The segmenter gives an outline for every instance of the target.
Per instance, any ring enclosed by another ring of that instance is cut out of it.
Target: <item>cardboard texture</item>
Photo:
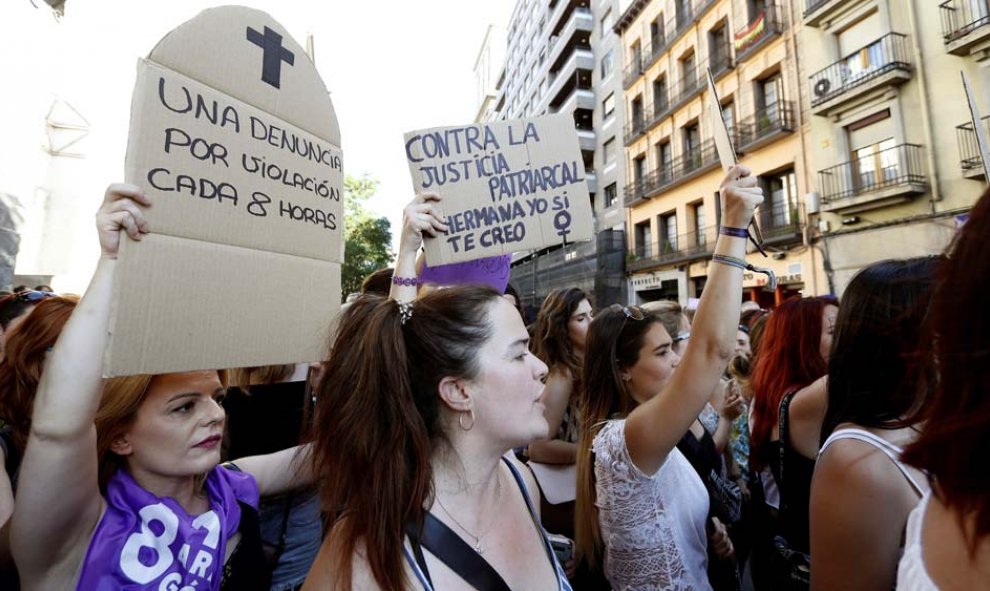
[[[984,172],[986,178],[990,180],[990,146],[981,120],[982,118],[975,99],[972,93],[968,78],[965,73],[961,71],[962,80],[973,124]]]
[[[330,321],[339,309],[343,226],[343,176],[339,129],[327,90],[304,50],[266,13],[241,7],[223,7],[206,10],[168,34],[137,67],[124,179],[143,188],[154,205],[146,211],[151,232],[139,244],[124,239],[120,250],[104,375],[114,376],[314,361],[322,357]]]
[[[721,103],[714,82],[713,74],[708,69],[707,73],[708,81],[708,108],[711,116],[713,128],[713,135],[717,153],[724,172],[728,172],[737,162],[737,158],[722,112]]]
[[[442,197],[440,207],[450,229],[445,235],[424,240],[427,264],[436,266],[590,239],[593,232],[592,214],[584,167],[573,119],[569,114],[556,114],[545,117],[422,130],[405,133],[405,147],[415,192],[434,192]]]

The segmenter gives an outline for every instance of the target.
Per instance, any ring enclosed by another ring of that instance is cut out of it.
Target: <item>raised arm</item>
[[[116,184],[109,187],[96,219],[102,254],[87,292],[72,314],[50,354],[36,394],[31,430],[20,471],[18,492],[11,530],[13,553],[23,576],[45,573],[74,548],[85,547],[100,514],[102,501],[98,490],[95,418],[102,390],[102,364],[107,342],[113,276],[122,230],[136,241],[148,230],[140,205],[150,205],[139,188],[131,185]]]
[[[417,295],[417,253],[423,242],[423,233],[435,237],[447,231],[439,206],[440,197],[430,193],[417,194],[412,202],[405,207],[403,213],[403,224],[401,232],[399,249],[393,274],[393,282],[390,293],[390,298],[402,302],[409,302],[415,300]]]
[[[310,455],[312,444],[305,444],[269,454],[247,457],[238,459],[233,462],[240,470],[253,476],[259,488],[259,493],[261,497],[280,494],[313,485],[314,479]]]
[[[708,267],[709,275],[692,328],[691,338],[679,366],[671,379],[660,393],[631,412],[625,426],[626,443],[632,460],[644,473],[653,474],[659,469],[666,457],[697,417],[717,385],[734,350],[741,304],[742,270],[729,265],[712,262]],[[762,192],[748,168],[736,165],[727,174],[720,189],[723,227],[746,228],[752,218],[754,210],[763,200]],[[746,255],[746,238],[719,234],[714,253],[742,260]]]

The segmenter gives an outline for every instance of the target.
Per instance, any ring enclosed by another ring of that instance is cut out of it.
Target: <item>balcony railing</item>
[[[760,47],[769,40],[779,35],[782,31],[782,26],[780,18],[780,12],[777,6],[771,4],[766,6],[751,22],[737,30],[734,37],[734,44],[737,62],[745,59],[751,55]]]
[[[890,33],[812,75],[809,80],[813,95],[812,108],[821,105],[859,86],[895,70],[911,71],[906,35],[898,33]]]
[[[902,144],[882,150],[878,150],[866,156],[825,169],[818,172],[819,182],[822,193],[822,202],[827,204],[844,198],[906,185],[926,183],[923,149],[920,145],[910,144]]]
[[[689,28],[699,18],[714,4],[716,0],[691,0],[689,10],[683,13],[677,13],[661,25],[662,28],[656,38],[651,38],[650,46],[641,50],[641,58],[638,72],[627,68],[626,73],[633,78],[624,78],[624,87],[627,88],[679,39]]]
[[[737,125],[738,141],[737,145],[741,151],[752,149],[776,136],[794,131],[794,104],[790,100],[773,104],[758,110],[751,116],[740,121]]]
[[[625,145],[629,145],[645,132],[648,124],[646,114],[647,110],[631,116],[630,120],[624,127],[623,132]]]
[[[758,221],[760,229],[765,241],[772,243],[780,243],[800,239],[801,229],[798,206],[795,202],[787,200],[778,200],[764,203],[758,210]]]
[[[624,88],[628,89],[641,75],[643,71],[642,54],[637,52],[632,58],[624,70],[623,81]]]
[[[950,44],[980,28],[990,25],[990,7],[987,0],[947,0],[940,5],[943,38],[946,45]]]
[[[661,264],[665,264],[708,257],[714,252],[718,227],[706,227],[690,233],[677,235],[672,239],[664,237],[649,244],[637,244],[633,251],[634,257],[627,265],[628,269],[632,271],[638,270]]]
[[[718,165],[719,161],[713,138],[705,141],[693,150],[675,158],[667,165],[659,167],[646,174],[640,179],[627,184],[625,188],[625,206],[631,206],[643,199],[649,198],[661,191],[686,181]]]
[[[981,176],[985,174],[977,138],[971,121],[956,127],[957,143],[960,155],[960,165],[964,176],[969,177]],[[990,138],[990,116],[982,117],[981,124],[985,133]]]

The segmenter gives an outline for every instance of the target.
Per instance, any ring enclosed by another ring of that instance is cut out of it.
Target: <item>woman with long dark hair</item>
[[[924,402],[926,391],[916,385],[932,383],[931,366],[916,354],[926,325],[937,260],[936,256],[908,260],[882,261],[860,271],[847,286],[837,320],[829,362],[828,405],[821,431],[822,444],[812,484],[810,510],[811,538],[811,587],[817,590],[845,589],[888,591],[894,585],[903,532],[908,515],[928,488],[923,474],[900,463],[901,448],[915,439],[919,430],[907,417]]]
[[[616,305],[598,314],[589,331],[581,404],[583,412],[578,460],[578,487],[576,527],[578,557],[593,571],[603,571],[614,589],[711,589],[707,577],[707,534],[708,497],[703,482],[676,446],[709,399],[733,351],[740,308],[741,268],[745,267],[746,231],[755,207],[762,202],[762,191],[747,168],[738,166],[729,171],[721,187],[723,225],[704,292],[683,360],[672,350],[673,338],[657,318],[637,308]]]
[[[940,589],[985,589],[990,578],[990,473],[985,469],[990,452],[990,309],[987,305],[987,295],[990,291],[990,194],[988,190],[972,210],[938,272],[937,285],[932,304],[933,330],[921,347],[933,347],[939,378],[932,397],[919,413],[924,426],[919,438],[905,450],[902,460],[928,473],[932,487],[909,517],[905,535],[905,551],[899,566],[897,586],[900,591],[936,591]]]
[[[579,426],[578,391],[580,387],[587,329],[592,319],[592,308],[585,293],[577,287],[553,290],[545,299],[538,314],[533,340],[531,347],[533,354],[548,365],[549,372],[543,398],[548,422],[550,426],[549,440],[532,442],[529,447],[529,456],[533,461],[552,464],[573,464],[576,459],[576,448]]]
[[[406,209],[390,299],[366,296],[355,301],[342,319],[320,382],[315,426],[313,468],[318,476],[325,512],[338,515],[303,589],[445,589],[479,585],[474,578],[518,589],[570,589],[540,524],[533,497],[537,486],[509,451],[548,434],[541,398],[547,366],[529,352],[529,336],[516,309],[497,291],[483,286],[463,286],[434,291],[416,300],[415,259],[424,235],[445,232],[436,195],[419,195]]]

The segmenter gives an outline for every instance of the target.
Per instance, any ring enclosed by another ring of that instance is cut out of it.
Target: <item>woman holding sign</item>
[[[122,231],[136,241],[149,229],[141,208],[151,205],[141,191],[132,185],[111,185],[96,218],[102,254],[88,289],[51,352],[35,400],[33,420],[22,465],[11,534],[13,554],[25,589],[150,589],[267,589],[267,574],[260,569],[264,559],[258,555],[256,512],[259,495],[276,494],[311,481],[307,471],[296,472],[296,448],[274,454],[244,459],[229,467],[218,466],[225,415],[220,402],[224,394],[224,379],[216,370],[101,380],[103,356],[107,343],[111,292]]]
[[[578,456],[578,487],[576,528],[578,556],[593,570],[603,570],[615,590],[652,589],[711,590],[707,574],[707,527],[714,527],[707,519],[709,503],[705,485],[676,446],[707,403],[734,351],[740,307],[747,227],[763,197],[755,178],[746,167],[736,166],[729,171],[721,186],[722,224],[707,282],[683,358],[674,353],[672,337],[659,319],[635,307],[614,306],[597,314],[588,332],[581,406],[583,410]],[[724,534],[716,538],[720,547],[728,544]]]
[[[342,320],[319,389],[313,464],[321,485],[325,510],[340,513],[303,589],[322,591],[328,589],[460,589],[464,588],[570,590],[539,521],[536,484],[509,451],[546,435],[549,429],[540,400],[548,367],[528,351],[529,336],[516,309],[497,290],[479,286],[460,286],[434,291],[416,300],[415,259],[425,233],[434,237],[445,229],[436,195],[419,195],[406,209],[390,299],[366,296],[354,302]]]

